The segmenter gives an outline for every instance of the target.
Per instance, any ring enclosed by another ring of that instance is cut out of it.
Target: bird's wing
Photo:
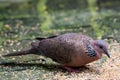
[[[39,45],[39,50],[41,51],[43,55],[52,59],[52,60],[57,62],[63,64],[71,62],[71,57],[73,53],[74,49],[73,51],[74,47],[73,49],[74,46],[71,46],[73,45],[68,43],[62,39],[56,38],[53,39],[49,39],[43,40],[39,43],[40,47]]]

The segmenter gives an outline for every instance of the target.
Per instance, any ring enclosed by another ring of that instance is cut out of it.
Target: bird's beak
[[[109,59],[110,57],[110,56],[109,52],[104,49],[103,48],[104,53],[108,56]]]

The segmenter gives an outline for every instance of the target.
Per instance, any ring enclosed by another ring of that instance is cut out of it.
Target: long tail
[[[36,52],[37,51],[33,48],[23,51],[21,51],[10,53],[3,55],[1,56],[5,57],[16,56],[26,55],[31,54],[35,54]]]

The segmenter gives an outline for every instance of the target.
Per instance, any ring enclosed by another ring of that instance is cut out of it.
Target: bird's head
[[[102,40],[95,40],[95,44],[96,48],[99,53],[103,53],[106,54],[110,59],[110,55],[108,51],[108,47],[106,42]]]

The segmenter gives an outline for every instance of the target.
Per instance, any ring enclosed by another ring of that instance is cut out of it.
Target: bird
[[[40,41],[38,42],[32,42],[31,44],[31,48],[27,50],[16,52],[5,54],[2,56],[6,57],[13,56],[17,56],[31,54],[40,55],[50,58],[54,61],[58,63],[63,66],[63,67],[69,71],[76,71],[71,67],[76,67],[85,66],[87,64],[97,60],[101,58],[103,53],[104,54],[107,55],[108,58],[110,58],[110,55],[108,51],[108,46],[107,42],[106,42],[103,40],[95,40],[88,36],[80,33],[67,33],[63,34],[54,36],[46,37],[48,38],[43,38],[37,37],[36,39]]]

